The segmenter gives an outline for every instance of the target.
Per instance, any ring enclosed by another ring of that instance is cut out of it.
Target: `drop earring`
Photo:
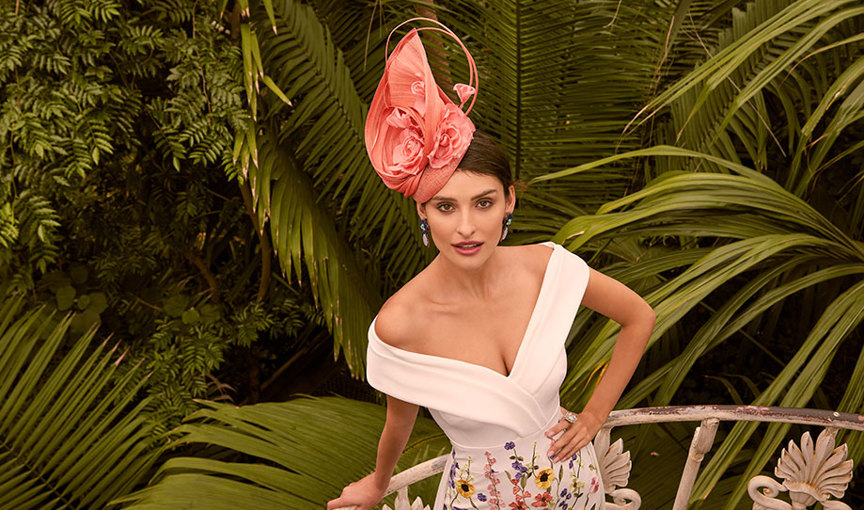
[[[500,240],[502,241],[506,238],[513,218],[512,213],[508,213],[506,217],[504,218],[503,223],[503,232]]]
[[[424,246],[429,247],[429,241],[428,236],[430,231],[427,219],[423,217],[420,222],[420,228],[422,232],[422,238]]]

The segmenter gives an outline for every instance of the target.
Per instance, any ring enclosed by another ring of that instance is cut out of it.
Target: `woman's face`
[[[507,213],[512,213],[515,204],[514,187],[510,186],[509,201],[505,196],[503,184],[493,176],[457,170],[439,192],[423,205],[418,204],[418,212],[421,218],[427,218],[432,239],[441,254],[457,265],[465,267],[477,267],[483,264],[493,252],[502,235],[503,223]]]

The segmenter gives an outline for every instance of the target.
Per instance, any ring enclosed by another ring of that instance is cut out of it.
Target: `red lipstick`
[[[455,251],[460,254],[465,255],[472,255],[478,253],[482,247],[483,243],[479,241],[465,241],[453,244]]]

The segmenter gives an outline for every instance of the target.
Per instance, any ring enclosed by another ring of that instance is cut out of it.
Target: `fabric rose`
[[[385,122],[386,128],[382,129],[380,152],[376,151],[376,155],[380,156],[379,167],[379,175],[388,187],[409,196],[415,192],[419,183],[419,177],[427,162],[425,151],[424,135],[420,123],[421,119],[417,113],[410,109],[396,107],[389,109]]]
[[[429,155],[429,163],[432,168],[442,168],[455,159],[461,159],[471,142],[475,128],[472,121],[456,106],[452,103],[447,105],[445,113],[439,124],[432,142],[432,149]]]

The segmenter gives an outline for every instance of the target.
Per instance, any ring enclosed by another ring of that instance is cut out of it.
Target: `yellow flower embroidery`
[[[456,487],[459,494],[464,497],[467,498],[471,497],[475,491],[473,484],[464,479],[459,479],[456,483]]]
[[[552,469],[547,468],[537,473],[535,480],[535,484],[542,489],[546,489],[550,487],[554,478],[554,474]]]

